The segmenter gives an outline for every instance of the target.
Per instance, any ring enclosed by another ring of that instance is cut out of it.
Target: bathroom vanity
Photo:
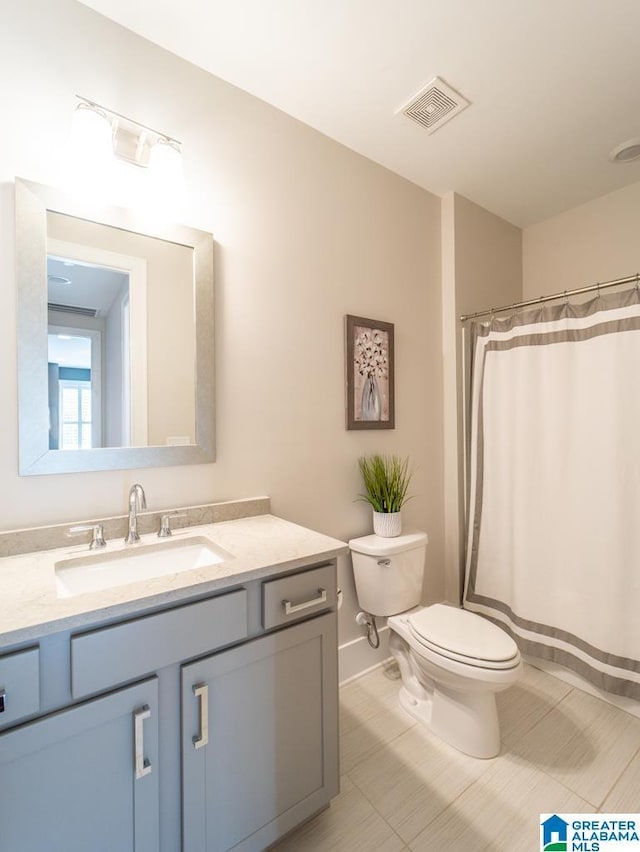
[[[345,544],[265,514],[259,516],[180,530],[175,536],[204,538],[230,556],[214,565],[70,596],[58,580],[71,559],[98,572],[102,563],[74,547],[0,559],[0,766],[3,780],[0,801],[0,852],[128,852],[221,852],[225,850],[262,850],[328,804],[338,790],[336,558],[347,550]],[[159,545],[156,536],[144,536],[137,553]]]

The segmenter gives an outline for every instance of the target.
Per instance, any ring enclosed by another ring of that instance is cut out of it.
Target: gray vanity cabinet
[[[45,716],[0,734],[0,852],[137,852],[159,852],[159,833],[157,679],[152,678],[135,685]]]
[[[261,850],[326,805],[338,791],[337,738],[336,614],[332,612],[288,627],[182,667],[183,852],[216,852]]]
[[[83,629],[42,637],[35,646],[10,649],[0,657],[0,852],[259,852],[328,804],[338,791],[337,600],[335,559],[260,578],[206,597],[127,618],[86,625]]]

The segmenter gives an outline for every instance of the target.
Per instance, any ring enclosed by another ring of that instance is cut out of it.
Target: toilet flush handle
[[[387,558],[388,559],[381,559],[377,561],[378,566],[387,567],[391,565],[391,560]]]

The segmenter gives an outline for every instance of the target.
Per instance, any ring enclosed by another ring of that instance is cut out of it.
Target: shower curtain
[[[464,607],[490,617],[509,631],[523,652],[563,664],[605,691],[640,699],[640,297],[637,287],[627,292],[601,296],[580,305],[562,304],[484,323],[474,323],[469,468],[470,496]]]

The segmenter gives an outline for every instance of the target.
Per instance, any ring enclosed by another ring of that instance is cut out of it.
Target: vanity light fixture
[[[72,129],[72,147],[81,167],[109,170],[115,159],[148,170],[155,184],[166,182],[173,186],[181,177],[181,145],[177,140],[121,115],[81,96],[77,96]]]

